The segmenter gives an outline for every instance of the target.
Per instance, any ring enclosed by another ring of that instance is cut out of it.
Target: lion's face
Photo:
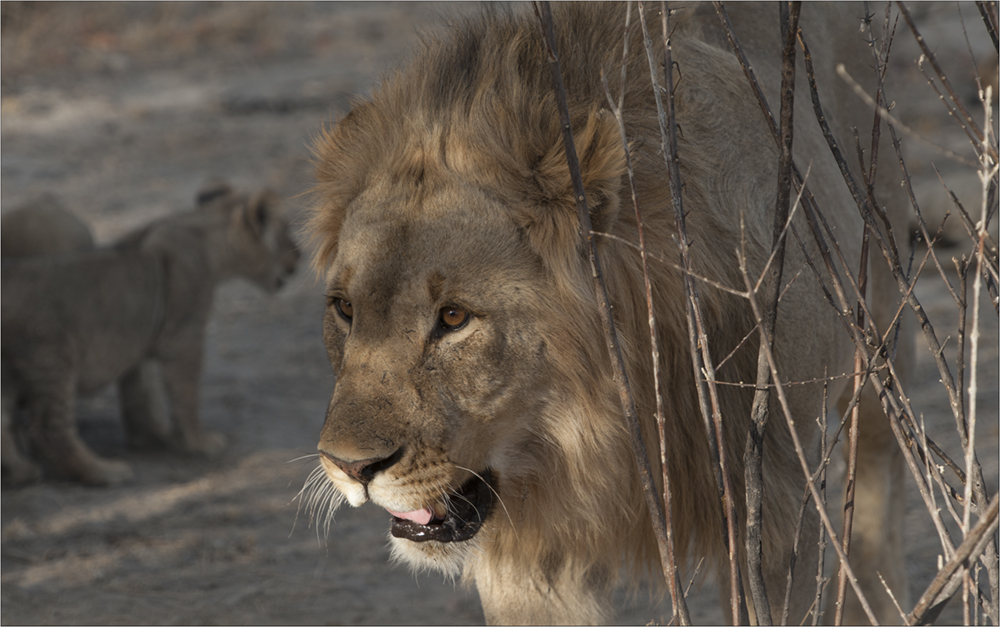
[[[534,304],[545,300],[538,260],[499,204],[474,190],[441,189],[417,200],[396,196],[384,186],[371,186],[350,204],[340,232],[336,256],[327,274],[327,304],[323,336],[337,379],[319,444],[320,458],[329,480],[354,507],[369,501],[390,510],[395,547],[411,563],[456,572],[465,549],[482,537],[490,525],[505,521],[498,499],[505,499],[505,477],[530,433],[532,419],[545,401],[547,346],[537,326],[543,317]]]

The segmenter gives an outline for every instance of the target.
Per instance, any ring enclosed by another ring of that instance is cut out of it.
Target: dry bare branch
[[[843,64],[838,64],[836,68],[837,73],[841,76],[858,96],[870,107],[888,120],[905,134],[929,147],[947,158],[964,165],[974,167],[975,163],[967,158],[937,144],[929,140],[899,120],[885,107],[876,103],[871,97],[846,70]]]
[[[588,254],[602,323],[608,343],[614,378],[618,388],[632,447],[658,546],[662,563],[668,564],[673,552],[668,548],[665,515],[655,487],[635,405],[634,397],[631,391],[612,314],[607,290],[596,249],[579,163],[573,139],[566,93],[562,79],[555,39],[551,12],[548,2],[538,2],[533,5],[540,24],[548,55],[548,60],[558,107],[565,149],[577,205],[581,236]]]
[[[871,210],[878,208],[866,204],[861,197],[832,136],[824,122],[822,111],[812,76],[810,56],[804,40],[800,38],[806,60],[807,73],[810,77],[810,87],[818,119],[823,129],[835,158],[867,224],[874,225]],[[967,484],[975,492],[981,509],[986,501],[983,489],[982,470],[975,457],[974,450],[968,446],[968,426],[965,422],[963,413],[959,409],[961,405],[961,396],[952,381],[948,392],[952,396],[953,408],[963,441],[963,448],[971,460],[966,471],[971,480]],[[898,283],[901,290],[920,319],[926,335],[934,342],[933,332],[912,292],[912,285],[902,273],[899,264],[898,253],[890,248],[881,238],[877,231],[873,230],[876,235],[876,241],[880,247]],[[917,465],[913,463],[906,441],[898,431],[899,426],[895,421],[900,412],[892,395],[885,395],[881,388],[881,381],[876,377],[874,381],[893,429],[896,434],[908,463],[926,501],[927,497]],[[995,544],[991,539],[988,543],[989,555],[983,558],[988,569],[996,569],[996,551]],[[992,159],[990,150],[983,149],[981,153],[984,159]],[[965,501],[969,505],[974,505],[973,499],[967,496]],[[936,518],[937,513],[928,505],[932,518]],[[894,145],[898,146],[898,139],[894,136]],[[936,357],[943,365],[943,357]],[[892,371],[891,360],[887,363]],[[946,545],[944,534],[941,541]],[[936,526],[941,524],[935,519]],[[995,590],[997,586],[990,585]]]
[[[995,494],[984,515],[967,535],[965,541],[959,546],[954,555],[939,571],[932,582],[924,592],[907,618],[907,622],[912,625],[932,624],[944,607],[957,590],[963,579],[963,570],[983,552],[997,530],[998,524],[998,505],[1000,498]]]
[[[701,413],[705,422],[710,451],[716,463],[713,468],[719,493],[722,498],[722,519],[725,524],[725,534],[730,566],[730,598],[733,624],[742,624],[749,621],[742,585],[739,562],[738,525],[722,427],[722,421],[714,368],[700,305],[699,291],[696,283],[685,272],[684,283],[690,348]],[[664,83],[662,90],[658,80],[655,59],[643,9],[640,1],[640,19],[660,126],[662,149],[667,169],[677,233],[676,241],[683,266],[690,271],[691,265],[683,206],[677,148],[677,134],[673,95],[673,71],[669,33],[669,12],[665,3],[661,3],[662,35],[664,50]],[[663,102],[662,93],[667,93],[667,104]]]
[[[936,72],[938,78],[947,91],[957,113],[954,117],[967,132],[974,146],[978,147],[982,145],[994,162],[998,161],[996,147],[989,145],[983,132],[966,109],[961,98],[957,95],[937,61],[936,57],[927,45],[915,24],[905,4],[897,0],[897,5],[901,14],[912,32],[923,53],[924,57],[929,61]]]
[[[784,44],[782,53],[780,127],[780,152],[778,170],[777,193],[773,223],[772,256],[774,260],[768,267],[764,284],[764,316],[757,326],[760,333],[760,342],[773,345],[778,300],[784,263],[785,245],[784,235],[790,211],[795,71],[795,35],[801,6],[799,2],[788,3],[781,1],[779,5],[780,27]],[[744,455],[747,513],[746,527],[747,577],[759,625],[771,625],[771,611],[763,579],[761,534],[763,495],[763,479],[762,456],[764,436],[768,416],[770,372],[762,348],[758,353],[756,388],[751,409],[751,426],[748,432]]]
[[[982,469],[969,445],[969,426],[966,421],[966,409],[961,391],[964,387],[964,332],[966,301],[964,286],[959,304],[959,319],[960,341],[957,363],[959,377],[957,386],[951,375],[931,325],[912,293],[913,278],[909,289],[904,293],[912,309],[916,313],[937,365],[949,397],[963,451],[972,457],[971,464],[967,464],[967,480],[963,481],[967,488],[971,485],[972,499],[965,490],[964,505],[974,507],[974,511],[981,516],[987,501]],[[990,99],[981,94],[983,99],[986,134],[980,134],[980,143],[973,142],[981,163],[980,177],[984,185],[982,219],[977,226],[981,235],[977,240],[974,258],[982,260],[985,241],[984,233],[989,218],[995,210],[997,148],[996,139],[992,132]],[[998,619],[996,600],[1000,591],[1000,574],[996,541],[990,541],[983,559],[989,576],[994,603],[991,618],[996,625]],[[888,124],[897,158],[917,216],[921,220],[893,124]],[[922,49],[927,52],[927,45],[913,24],[905,7],[898,3]],[[995,285],[988,270],[992,258],[986,268],[980,261],[978,277],[984,277],[988,285]],[[959,269],[959,279],[963,281],[972,261],[971,257]],[[896,264],[888,260],[902,292],[906,280],[900,281]],[[932,63],[938,71],[942,83],[947,82],[933,58]],[[995,310],[999,307],[991,287],[991,296]],[[978,297],[973,300],[974,311],[978,313]],[[929,509],[933,519],[937,511]],[[912,410],[907,407],[907,413],[912,416]],[[918,477],[918,487],[922,483]]]
[[[998,43],[998,29],[996,9],[996,2],[992,3],[992,11],[985,0],[975,0],[985,26],[993,42],[995,48],[1000,49],[1000,43]]]
[[[826,480],[827,464],[833,449],[833,442],[828,446],[826,437],[827,427],[828,385],[824,384],[821,404],[818,421],[821,437],[821,455],[823,459],[816,473],[819,486],[817,491],[820,497],[820,506],[826,509]],[[825,528],[820,524],[817,545],[817,562],[816,587],[812,615],[812,626],[817,625],[822,612],[822,595],[827,581],[824,576],[826,547],[828,543],[825,534]],[[782,623],[787,624],[787,610],[791,589],[791,572],[790,574]],[[802,510],[807,506],[811,491],[807,489],[803,499]]]
[[[637,225],[640,255],[642,262],[650,335],[656,403],[656,421],[658,430],[660,458],[663,486],[666,555],[661,555],[661,560],[672,603],[672,624],[690,625],[690,616],[681,586],[676,560],[676,549],[673,538],[672,519],[672,499],[666,454],[665,421],[660,385],[659,366],[660,359],[659,346],[649,273],[648,258],[645,242],[645,235],[630,150],[622,113],[626,81],[627,59],[631,13],[631,4],[627,4],[621,77],[622,88],[616,105],[602,70],[602,81],[610,108],[617,122],[620,133]]]

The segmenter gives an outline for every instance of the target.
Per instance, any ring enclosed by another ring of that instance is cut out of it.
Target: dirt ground
[[[77,413],[82,435],[99,453],[129,461],[137,477],[128,485],[104,490],[55,481],[2,492],[0,548],[0,620],[4,624],[470,624],[484,621],[475,593],[432,575],[416,576],[387,560],[388,514],[375,507],[341,509],[326,540],[297,508],[294,497],[316,462],[313,454],[334,380],[321,341],[322,289],[304,263],[291,284],[273,298],[237,281],[218,290],[208,336],[201,405],[203,422],[226,435],[232,446],[215,460],[135,452],[125,448],[113,389],[79,402]],[[8,211],[46,192],[54,193],[90,224],[99,243],[109,242],[153,218],[190,207],[197,186],[209,176],[223,176],[242,188],[272,187],[297,214],[311,184],[310,143],[325,123],[333,121],[416,41],[416,31],[440,25],[444,18],[471,9],[463,4],[381,3],[44,3],[3,3],[0,145],[2,152],[1,210]],[[974,68],[997,59],[974,4],[921,5],[914,10],[927,39],[971,104]],[[968,157],[973,153],[913,64],[919,53],[901,23],[889,81],[898,116],[914,130]],[[977,440],[991,494],[996,493],[998,472],[998,317],[986,303],[979,379]],[[975,173],[906,138],[909,165],[926,211],[940,220],[943,204],[932,162],[970,207],[978,207]],[[937,371],[922,340],[911,396],[934,438],[960,459],[957,437]],[[940,547],[915,488],[909,496],[906,536],[912,595],[917,596],[934,576]],[[955,308],[938,273],[929,268],[916,289],[941,337],[955,348]],[[617,620],[635,625],[668,620],[670,602],[622,592],[616,596]],[[702,624],[722,621],[712,583],[705,583],[690,597],[693,619]],[[961,622],[960,603],[952,603],[942,622]],[[969,58],[961,28],[963,17],[976,58]],[[964,248],[942,250],[945,263]]]

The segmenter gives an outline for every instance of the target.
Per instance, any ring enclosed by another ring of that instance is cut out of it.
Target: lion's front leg
[[[75,396],[75,382],[73,377],[53,377],[43,382],[34,382],[27,391],[28,407],[32,415],[31,434],[36,446],[56,467],[67,474],[85,483],[97,485],[112,485],[122,483],[132,477],[132,471],[125,462],[105,459],[97,455],[80,439],[73,416],[73,403]]]
[[[869,385],[862,394],[854,515],[850,554],[851,565],[879,622],[883,624],[899,623],[901,617],[893,601],[885,591],[887,585],[902,608],[909,608],[909,593],[902,534],[905,508],[905,461],[888,422],[879,405],[873,388]],[[849,587],[844,612],[844,624],[866,624],[868,620],[852,590]],[[828,609],[828,618],[832,619],[834,608]]]
[[[190,341],[185,343],[181,348],[164,357],[162,363],[162,373],[174,429],[176,445],[181,451],[206,455],[214,455],[219,453],[226,447],[226,439],[221,433],[205,430],[200,423],[199,414],[199,390],[201,374],[201,342]]]

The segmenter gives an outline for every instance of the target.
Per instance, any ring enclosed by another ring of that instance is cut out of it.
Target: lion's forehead
[[[382,201],[357,208],[349,214],[341,230],[337,256],[327,277],[328,290],[340,289],[353,299],[388,303],[407,298],[434,301],[462,295],[472,298],[477,293],[496,292],[497,283],[527,280],[538,274],[538,263],[519,235],[514,224],[493,207],[483,207],[480,198],[453,199],[422,203]]]

